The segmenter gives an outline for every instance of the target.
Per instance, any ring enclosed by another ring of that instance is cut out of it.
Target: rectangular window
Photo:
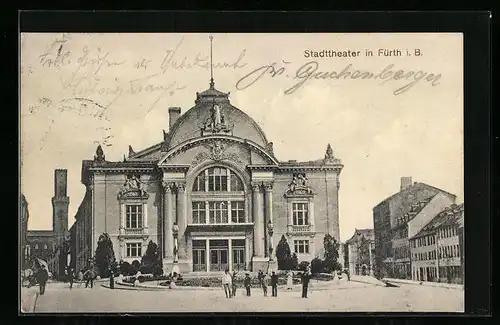
[[[227,184],[228,178],[228,170],[224,168],[210,168],[208,174],[208,191],[226,191],[228,190],[227,186],[229,185]]]
[[[234,201],[232,202],[231,203],[231,222],[234,223],[244,223],[245,221],[244,201]]]
[[[143,228],[143,212],[142,205],[126,205],[126,228],[132,229]]]
[[[309,254],[309,241],[307,240],[294,240],[294,243],[295,253],[299,254]]]
[[[215,224],[223,224],[228,223],[228,203],[223,201],[224,202],[209,202],[209,217],[210,223]]]
[[[308,225],[308,203],[293,203],[292,205],[293,219],[293,225]]]
[[[192,202],[192,219],[194,224],[205,224],[206,222],[206,216],[205,203],[204,201],[202,202]]]
[[[193,186],[193,192],[204,192],[205,190],[205,173],[200,173],[196,178],[194,183]]]
[[[129,257],[141,257],[142,253],[142,244],[140,243],[127,243],[126,246],[126,256]]]

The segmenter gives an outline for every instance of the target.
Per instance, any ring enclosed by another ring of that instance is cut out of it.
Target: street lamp
[[[274,232],[274,227],[271,221],[269,221],[267,225],[268,232],[269,236],[269,260],[272,261],[273,259],[272,255],[273,253],[272,237]]]
[[[172,229],[174,240],[174,246],[173,251],[174,257],[173,261],[174,265],[173,264],[172,274],[175,273],[179,274],[178,261],[178,239],[179,227],[175,222],[172,227]]]

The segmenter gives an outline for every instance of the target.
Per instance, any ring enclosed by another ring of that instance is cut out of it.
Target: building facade
[[[353,236],[345,242],[346,255],[346,267],[351,275],[373,275],[375,239],[373,229],[355,229]]]
[[[464,259],[463,234],[464,206],[461,204],[448,207],[438,214],[418,233],[410,239],[411,254],[412,262],[412,279],[416,281],[443,282],[448,283],[463,283],[464,276]]]
[[[273,151],[273,143],[269,142],[260,126],[242,111],[231,104],[228,94],[216,90],[212,81],[209,89],[196,95],[195,105],[182,115],[179,107],[169,107],[169,130],[163,132],[163,141],[136,153],[130,146],[128,157],[119,162],[107,161],[101,147],[97,148],[94,159],[82,161],[82,182],[86,187],[86,194],[76,216],[77,258],[78,268],[92,257],[99,235],[109,233],[117,259],[129,262],[140,260],[150,240],[157,242],[162,251],[164,270],[170,270],[174,265],[182,272],[217,272],[226,269],[250,270],[265,269],[274,258],[274,250],[281,236],[285,236],[300,260],[311,260],[322,247],[324,235],[328,233],[339,240],[338,204],[339,176],[343,166],[328,144],[324,158],[307,162],[279,161]]]
[[[34,258],[39,258],[47,262],[50,272],[57,275],[62,275],[65,273],[67,264],[67,254],[61,250],[69,239],[68,222],[69,197],[67,195],[67,170],[63,169],[56,169],[54,173],[54,196],[51,201],[53,209],[52,222],[52,230],[27,230],[26,243],[24,247],[25,255],[25,266],[30,267]]]
[[[412,183],[411,177],[402,177],[400,191],[382,201],[373,210],[375,245],[375,276],[380,277],[391,277],[405,279],[412,279],[409,239],[415,235],[438,213],[448,206],[455,203],[456,196],[447,192],[423,183]]]
[[[27,264],[26,257],[28,253],[27,250],[27,242],[28,224],[29,216],[28,203],[24,195],[21,193],[20,200],[20,234],[19,238],[21,258],[21,269],[25,269],[28,265]]]

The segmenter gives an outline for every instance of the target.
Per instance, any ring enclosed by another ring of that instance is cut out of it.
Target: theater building
[[[329,233],[339,240],[339,217],[338,204],[339,176],[343,166],[333,153],[331,146],[325,143],[326,154],[320,159],[304,162],[290,161],[282,162],[274,154],[272,144],[258,124],[245,113],[231,104],[229,94],[216,90],[212,79],[208,90],[196,94],[195,105],[183,114],[180,107],[170,107],[168,132],[163,130],[163,141],[143,150],[135,151],[130,146],[128,156],[121,161],[108,161],[101,147],[97,148],[94,158],[82,162],[82,182],[86,187],[86,194],[76,217],[76,251],[78,268],[92,257],[100,235],[106,231],[112,240],[117,260],[129,261],[140,260],[150,240],[158,244],[162,251],[164,270],[168,271],[175,265],[182,272],[218,272],[226,269],[243,270],[265,269],[274,260],[275,248],[281,236],[285,235],[298,254],[299,260],[310,260],[322,249],[324,235]]]

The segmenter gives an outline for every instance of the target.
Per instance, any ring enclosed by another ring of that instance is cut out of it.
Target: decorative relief
[[[196,155],[195,160],[192,162],[192,166],[195,166],[204,161],[209,159],[215,161],[230,160],[240,164],[242,163],[237,154],[233,153],[228,153],[224,152],[230,147],[226,145],[219,140],[215,140],[204,146],[210,151],[208,152],[203,152]]]
[[[285,194],[286,195],[290,196],[291,195],[313,195],[313,190],[309,187],[307,178],[305,174],[306,173],[293,173],[292,175],[292,179],[288,186],[288,189]]]
[[[145,187],[144,183],[140,180],[140,176],[134,174],[126,175],[125,183],[120,190],[118,197],[122,199],[125,198],[147,198],[148,194],[144,188]]]
[[[223,112],[221,106],[217,104],[214,99],[212,106],[210,110],[210,115],[205,121],[201,127],[201,131],[205,133],[222,133],[220,132],[228,133],[232,131],[234,125],[229,125]]]
[[[96,150],[96,154],[94,156],[94,163],[103,163],[107,160],[105,160],[105,156],[102,148],[99,144]]]
[[[182,182],[176,182],[175,184],[178,192],[184,192],[186,188],[186,184]]]
[[[259,191],[262,184],[261,182],[252,181],[251,184],[252,190],[255,192]]]
[[[272,191],[274,183],[271,181],[267,182],[263,182],[263,186],[266,191]]]
[[[274,156],[273,143],[274,142],[270,142],[266,144],[265,150],[270,154]]]
[[[168,181],[162,180],[162,185],[163,189],[165,192],[166,193],[170,193],[172,192],[172,188],[174,184],[173,183]]]

